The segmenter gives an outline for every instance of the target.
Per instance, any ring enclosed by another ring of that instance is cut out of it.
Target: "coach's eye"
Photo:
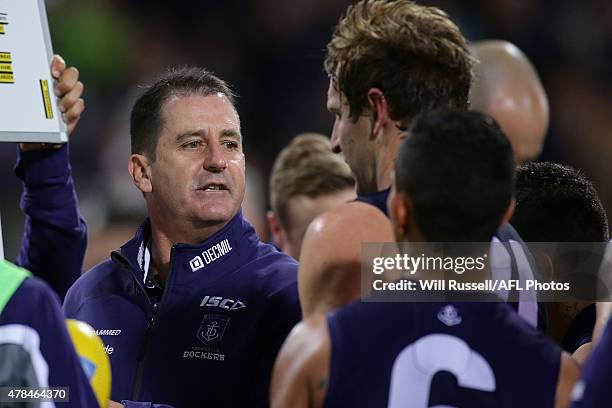
[[[191,141],[183,145],[182,147],[188,149],[195,149],[199,148],[202,144],[202,142],[197,140],[193,140],[195,141]]]
[[[239,146],[238,143],[231,141],[224,141],[223,144],[228,150],[234,150],[238,149]]]

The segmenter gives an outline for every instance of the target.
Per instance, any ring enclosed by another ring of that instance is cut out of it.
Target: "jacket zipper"
[[[151,315],[146,329],[142,347],[137,358],[138,363],[132,396],[132,401],[138,401],[141,391],[143,372],[144,374],[144,357],[146,356],[149,340],[151,337],[157,321],[157,317],[162,304],[163,304],[166,297],[167,289],[170,286],[172,274],[173,253],[176,246],[172,246],[170,255],[169,272],[166,284],[164,287],[160,301],[152,304]],[[139,286],[151,304],[149,297],[141,282],[136,278]]]

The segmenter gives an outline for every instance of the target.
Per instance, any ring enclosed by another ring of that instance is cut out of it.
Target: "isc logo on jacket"
[[[239,300],[235,300],[228,298],[224,298],[220,296],[210,296],[205,296],[200,304],[201,307],[218,307],[223,309],[230,310],[230,311],[239,309],[246,308],[245,304]]]

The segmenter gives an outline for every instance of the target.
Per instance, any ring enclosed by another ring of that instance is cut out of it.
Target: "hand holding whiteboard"
[[[53,55],[45,7],[43,0],[0,0],[0,141],[21,142],[44,142],[55,143],[67,141],[66,127],[61,117],[53,90],[53,81],[50,71],[50,65]]]

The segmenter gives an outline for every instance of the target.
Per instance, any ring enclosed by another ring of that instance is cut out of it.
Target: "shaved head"
[[[549,123],[549,106],[546,94],[535,69],[524,53],[514,45],[508,42],[499,40],[489,40],[473,43],[471,49],[478,62],[475,66],[475,81],[470,92],[470,99],[471,109],[487,113],[497,120],[511,142],[517,164],[536,158],[540,154]]]

